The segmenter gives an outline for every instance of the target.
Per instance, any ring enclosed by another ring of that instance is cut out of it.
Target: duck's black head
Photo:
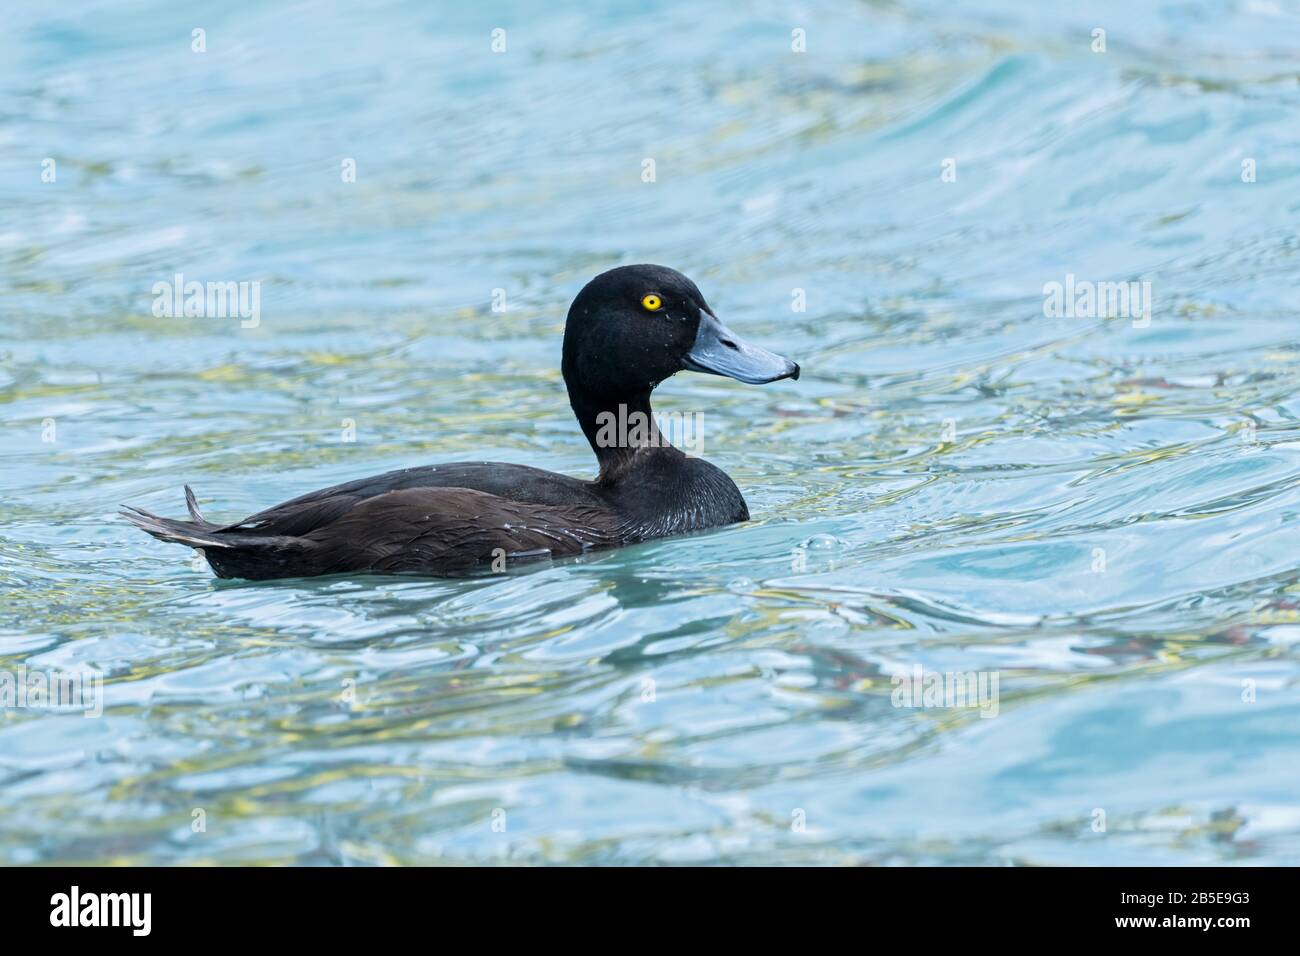
[[[647,392],[678,371],[691,370],[727,376],[753,385],[800,376],[798,364],[742,340],[717,319],[693,281],[675,270],[657,265],[629,265],[613,269],[595,277],[580,291],[569,311],[564,338],[563,373],[572,393],[575,388],[591,395],[615,395]]]
[[[616,411],[619,405],[649,413],[649,393],[660,383],[679,371],[690,370],[726,376],[752,385],[800,376],[797,363],[745,342],[717,319],[693,281],[675,270],[658,265],[628,265],[596,275],[579,293],[569,309],[564,338],[562,368],[573,408],[599,457],[605,458],[593,435],[593,420],[600,411]]]

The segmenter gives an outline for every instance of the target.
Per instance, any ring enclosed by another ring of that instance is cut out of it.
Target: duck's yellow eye
[[[645,309],[652,312],[657,311],[662,308],[662,300],[658,295],[652,294],[647,294],[642,298],[641,303]]]

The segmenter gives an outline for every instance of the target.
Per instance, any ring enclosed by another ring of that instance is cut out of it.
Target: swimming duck
[[[257,580],[354,572],[447,575],[521,559],[564,556],[747,521],[748,505],[732,480],[721,470],[670,445],[654,425],[649,395],[662,382],[682,369],[720,375],[755,385],[800,376],[797,363],[745,342],[718,320],[693,281],[671,268],[632,264],[599,274],[582,289],[569,308],[563,342],[562,371],[572,409],[599,463],[599,475],[591,482],[526,466],[491,462],[460,462],[402,469],[312,492],[229,525],[205,520],[188,485],[185,489],[189,521],[161,517],[129,506],[121,513],[153,537],[199,549],[219,577]],[[610,427],[619,421],[635,427]]]

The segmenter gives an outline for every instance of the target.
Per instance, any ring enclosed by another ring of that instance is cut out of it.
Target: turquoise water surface
[[[33,705],[0,708],[0,863],[435,863],[1288,864],[1300,857],[1300,10],[1294,2],[763,2],[725,11],[696,3],[121,3],[10,4],[0,55],[0,674],[102,673],[98,717]],[[558,364],[565,309],[587,278],[623,262],[660,262],[688,273],[732,329],[803,364],[803,378],[761,388],[685,373],[659,388],[656,408],[702,418],[703,455],[732,475],[750,503],[750,524],[466,580],[359,577],[254,584],[218,580],[186,550],[149,539],[116,516],[122,502],[180,517],[187,482],[210,517],[231,520],[317,487],[398,467],[471,457],[591,475],[593,458],[567,407]],[[156,314],[154,285],[185,280],[261,283],[258,320]],[[894,676],[974,674],[998,694],[984,706],[904,706]],[[1044,286],[1133,281],[1150,311],[1052,310]]]

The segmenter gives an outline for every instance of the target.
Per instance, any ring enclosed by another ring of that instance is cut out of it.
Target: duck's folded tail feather
[[[295,576],[295,563],[310,545],[305,539],[256,531],[236,530],[207,521],[200,513],[192,490],[186,486],[186,503],[192,521],[165,518],[139,508],[123,505],[120,513],[135,526],[161,541],[176,543],[200,550],[218,576],[224,578],[260,579]]]
[[[238,542],[228,538],[224,540],[213,531],[210,525],[202,521],[201,516],[194,522],[165,518],[147,511],[129,506],[123,506],[120,512],[125,518],[137,527],[160,540],[179,543],[198,548],[215,547],[222,548],[236,546]],[[195,514],[196,509],[191,509],[191,514]]]
[[[184,488],[187,509],[191,520],[166,518],[133,506],[123,505],[120,513],[137,527],[160,540],[178,543],[197,548],[217,548],[230,549],[262,545],[268,542],[267,536],[247,533],[231,533],[220,525],[207,521],[199,510],[196,497],[191,487],[186,484]]]
[[[187,483],[184,487],[187,509],[193,521],[205,525],[209,524],[202,515],[198,507],[195,495],[191,487]]]

